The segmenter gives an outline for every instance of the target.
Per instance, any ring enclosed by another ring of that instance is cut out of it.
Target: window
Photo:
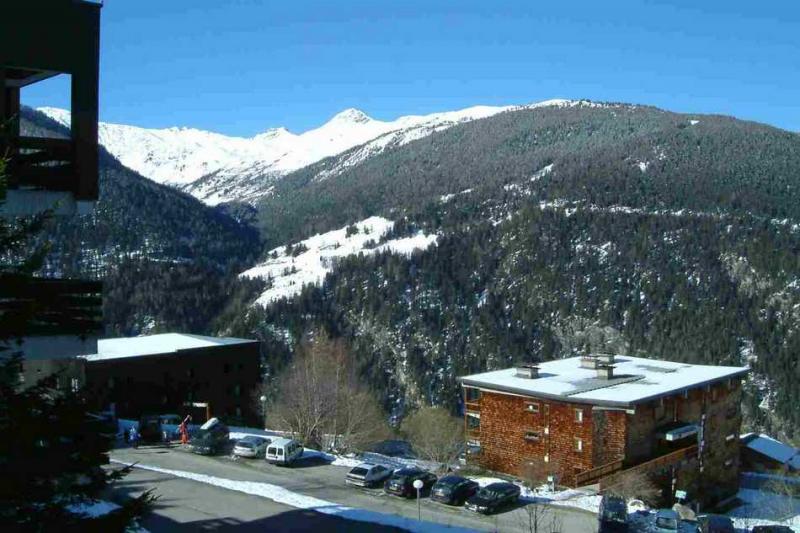
[[[478,414],[472,413],[467,413],[467,417],[466,417],[468,429],[473,430],[480,428],[480,418]]]
[[[241,417],[242,413],[241,407],[237,406],[235,410],[235,414],[237,417]]]
[[[465,397],[467,402],[476,402],[480,400],[481,393],[480,389],[469,387],[465,388]]]
[[[549,455],[547,454],[545,454],[543,458],[544,462],[547,463],[549,462]]]
[[[583,421],[583,410],[581,409],[575,409],[575,422],[578,423],[582,423]]]
[[[539,413],[539,403],[537,402],[525,402],[525,407],[526,411],[534,413]]]
[[[223,366],[223,370],[225,374],[226,374],[230,373],[231,367],[229,363],[225,363]]]
[[[73,393],[78,392],[80,386],[79,379],[74,377],[72,378],[71,379],[71,389]]]
[[[541,438],[541,433],[537,431],[526,431],[525,434],[525,440],[532,441],[539,441]]]
[[[575,451],[580,452],[584,451],[583,450],[583,444],[582,439],[578,438],[576,438],[575,441]]]
[[[194,369],[188,369],[186,373],[187,377],[192,378],[194,377]]]
[[[109,377],[108,380],[108,388],[113,389],[115,385],[115,381],[113,377]]]
[[[240,385],[235,385],[233,388],[233,394],[235,397],[239,397],[241,393],[241,389]]]

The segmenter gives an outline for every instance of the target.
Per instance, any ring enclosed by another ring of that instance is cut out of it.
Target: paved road
[[[139,493],[153,487],[160,497],[153,514],[142,523],[151,532],[189,530],[223,530],[230,526],[265,531],[394,531],[398,530],[293,508],[267,499],[167,475],[144,470],[136,470],[114,488],[116,497]],[[355,489],[344,485],[343,480],[348,469],[306,459],[293,468],[274,467],[261,460],[233,459],[229,457],[209,457],[195,455],[176,448],[143,447],[136,450],[122,448],[112,452],[112,459],[130,463],[136,462],[161,468],[199,473],[233,480],[271,483],[301,494],[352,507],[417,519],[417,502],[386,495],[380,490]],[[422,502],[422,520],[486,531],[528,532],[532,506],[522,506],[493,516],[485,517],[465,510],[441,505],[424,498]],[[549,506],[546,522],[557,520],[561,533],[596,532],[596,518],[591,512]]]

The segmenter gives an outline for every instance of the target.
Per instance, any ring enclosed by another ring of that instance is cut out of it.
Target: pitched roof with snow
[[[196,335],[175,333],[166,333],[146,336],[104,339],[98,340],[98,353],[84,356],[87,361],[95,361],[152,355],[175,353],[184,350],[238,344],[252,343],[258,341],[228,337],[212,337]]]
[[[698,365],[617,355],[614,362],[614,376],[609,379],[598,378],[595,369],[580,367],[581,356],[539,363],[539,378],[517,377],[515,367],[466,376],[459,378],[463,385],[527,396],[553,398],[571,402],[618,406],[626,406],[666,396],[719,381],[745,375],[749,369],[744,367]]]
[[[749,433],[741,436],[741,440],[743,445],[752,450],[778,462],[789,466],[793,469],[800,469],[800,450],[763,434]]]

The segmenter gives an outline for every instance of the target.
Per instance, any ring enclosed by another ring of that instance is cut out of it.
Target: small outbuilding
[[[741,436],[741,453],[742,469],[748,471],[763,472],[800,473],[800,450],[764,434],[748,433]]]

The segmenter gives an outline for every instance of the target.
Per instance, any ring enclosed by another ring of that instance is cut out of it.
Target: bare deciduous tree
[[[612,485],[607,488],[606,492],[620,497],[628,501],[634,499],[638,499],[649,505],[656,505],[659,501],[661,497],[661,491],[658,487],[646,473],[634,470],[620,475],[616,477]]]
[[[538,497],[537,493],[543,485],[550,484],[552,479],[554,484],[559,470],[559,462],[552,460],[545,462],[542,457],[528,461],[523,466],[520,473],[524,482],[534,493],[534,499],[524,507],[524,513],[520,518],[522,528],[533,533],[553,533],[561,531],[561,520],[548,499]]]
[[[449,465],[454,462],[464,446],[464,424],[462,419],[452,416],[446,409],[439,407],[422,407],[408,417],[402,425],[403,432],[411,443],[415,450],[421,457],[444,466]]]
[[[348,451],[387,437],[389,431],[378,403],[364,383],[359,378],[357,370],[343,341],[330,339],[324,332],[316,331],[302,342],[298,348],[291,366],[280,375],[267,407],[267,426],[291,432],[307,446],[321,448],[327,444],[339,451]]]

